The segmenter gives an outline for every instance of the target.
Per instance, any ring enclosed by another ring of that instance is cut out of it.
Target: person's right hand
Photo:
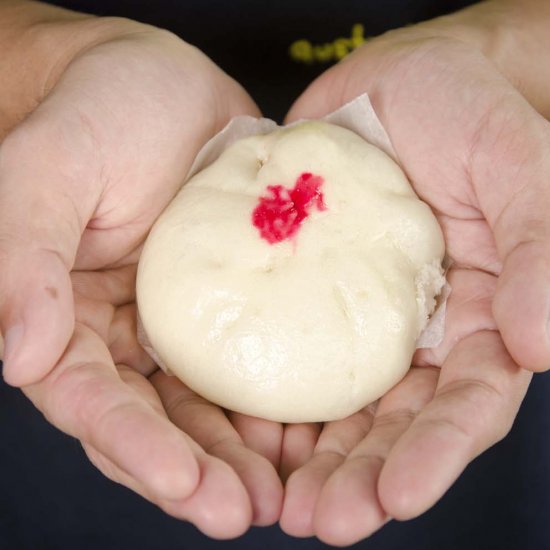
[[[110,19],[90,22],[108,27],[107,37],[85,45],[62,67],[54,65],[43,97],[36,97],[37,107],[1,142],[0,155],[0,330],[5,339],[3,376],[8,383],[19,386],[51,423],[81,441],[90,459],[106,476],[135,490],[172,515],[189,520],[212,537],[234,537],[253,524],[264,525],[278,520],[283,490],[274,465],[283,433],[280,425],[237,416],[232,418],[239,434],[222,410],[200,399],[174,379],[168,379],[138,345],[135,334],[135,268],[140,249],[151,224],[176,193],[201,146],[235,114],[259,114],[255,105],[240,87],[197,50],[167,32],[124,20]]]
[[[447,305],[444,339],[438,347],[417,352],[408,375],[380,399],[379,403],[342,420],[325,424],[317,440],[312,439],[310,460],[292,472],[286,484],[281,526],[287,533],[299,536],[316,536],[330,545],[348,545],[370,535],[391,518],[410,520],[433,506],[474,458],[508,434],[534,372],[550,368],[550,222],[550,126],[488,58],[468,42],[444,35],[437,20],[432,24],[396,30],[372,40],[316,80],[296,102],[288,116],[289,120],[321,117],[367,91],[416,193],[431,207],[441,225],[451,266],[447,274],[452,290]],[[527,97],[540,108],[545,105],[535,93]],[[317,435],[317,425],[309,429]]]

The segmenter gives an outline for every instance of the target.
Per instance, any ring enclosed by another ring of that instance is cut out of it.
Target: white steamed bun
[[[138,306],[143,327],[154,350],[168,369],[204,398],[231,410],[283,422],[327,421],[346,417],[380,397],[403,377],[409,368],[416,340],[426,324],[444,282],[441,266],[445,241],[431,209],[416,196],[402,171],[387,155],[349,130],[321,122],[306,122],[265,135],[246,138],[232,145],[212,164],[189,180],[158,220],[148,238],[140,260],[137,285]]]

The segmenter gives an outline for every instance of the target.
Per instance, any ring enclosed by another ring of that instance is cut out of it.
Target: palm
[[[293,474],[288,482],[281,524],[290,534],[303,535],[316,534],[331,544],[348,544],[375,531],[390,517],[405,519],[423,512],[438,499],[472,458],[508,432],[531,377],[517,366],[502,343],[492,311],[502,259],[514,247],[515,219],[510,207],[518,195],[514,186],[536,168],[542,124],[529,111],[529,107],[482,55],[456,42],[432,39],[409,41],[407,31],[376,40],[324,75],[296,102],[289,118],[322,116],[366,90],[418,195],[435,211],[444,232],[451,266],[447,276],[453,290],[447,305],[445,338],[438,348],[416,352],[410,374],[376,404],[343,421],[326,425],[311,453],[311,461]],[[519,354],[536,340],[532,333],[519,349]],[[510,320],[500,312],[499,320],[508,332]]]
[[[7,213],[20,210],[21,193],[32,197],[21,219],[33,219],[28,258],[18,284],[17,296],[26,301],[26,289],[47,289],[46,295],[28,305],[26,332],[30,333],[24,370],[7,362],[6,374],[15,383],[41,378],[39,382],[25,385],[24,391],[53,424],[81,440],[89,457],[107,476],[150,499],[172,515],[188,519],[209,534],[218,537],[236,536],[252,523],[265,525],[278,519],[283,491],[277,473],[282,426],[237,415],[229,420],[224,411],[199,398],[175,379],[162,374],[136,341],[135,272],[141,246],[154,220],[176,193],[200,147],[236,113],[258,114],[255,105],[241,89],[198,52],[168,34],[141,31],[91,49],[72,62],[43,104],[3,143],[2,169],[16,181],[3,189],[2,206]],[[5,275],[4,285],[13,282]]]

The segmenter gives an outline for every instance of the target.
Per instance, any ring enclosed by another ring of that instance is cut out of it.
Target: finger
[[[418,413],[433,397],[440,369],[430,368],[412,368],[401,382],[392,389],[380,400],[372,426],[368,433],[349,454],[346,460],[330,477],[323,488],[315,511],[314,522],[315,534],[324,541],[330,544],[344,545],[351,544],[370,535],[381,527],[389,519],[379,500],[377,485],[384,463],[392,448],[409,426]]]
[[[0,330],[5,338],[4,377],[8,383],[20,386],[38,381],[56,364],[71,336],[74,324],[71,286],[69,277],[81,235],[102,191],[93,180],[94,168],[90,162],[85,176],[82,172],[86,163],[77,162],[73,153],[79,146],[85,151],[90,151],[90,143],[75,131],[70,137],[54,117],[35,113],[0,144],[0,260],[2,264],[0,275]],[[65,170],[58,168],[62,159]]]
[[[288,479],[285,486],[285,494],[280,521],[281,529],[290,536],[299,537],[310,537],[315,535],[315,528],[313,523],[314,511],[322,489],[329,477],[345,460],[345,456],[338,453],[324,452],[315,455],[299,469],[293,472]]]
[[[138,341],[137,334],[137,327],[136,308],[135,304],[127,304],[116,309],[111,322],[107,342],[108,348],[115,362],[126,364],[144,376],[148,377],[159,368],[149,354],[146,352]]]
[[[245,415],[240,413],[228,412],[227,414],[230,421],[234,428],[240,436],[246,447],[264,457],[278,470],[279,466],[284,429],[282,424],[275,422]]]
[[[292,473],[306,463],[312,457],[314,450],[321,428],[321,424],[315,423],[301,423],[299,424],[289,424],[285,426],[282,444],[281,455],[279,469],[279,474],[284,483]]]
[[[149,379],[145,377],[136,370],[130,366],[122,364],[117,364],[116,369],[121,381],[125,383],[127,387],[137,392],[137,394],[153,408],[160,416],[167,417],[163,404],[157,392]]]
[[[115,306],[120,306],[135,302],[136,294],[136,279],[137,263],[119,268],[93,271],[73,271],[71,274],[71,280],[74,294],[81,297],[92,300],[109,303]]]
[[[38,250],[25,244],[4,244],[2,239],[11,240],[10,236],[2,236],[0,227],[0,261],[2,265],[0,272],[0,331],[4,337],[3,368],[3,378],[9,385],[21,386],[36,382],[46,375],[59,359],[72,334],[74,323],[74,313],[71,287],[67,269],[56,253],[44,249]],[[0,205],[2,202],[2,194],[0,190]],[[0,220],[3,215],[0,208]]]
[[[248,449],[221,409],[205,400],[193,392],[177,379],[159,372],[152,375],[151,380],[159,394],[169,418],[182,430],[195,440],[208,454],[218,457],[230,465],[240,478],[249,495],[253,513],[252,520],[255,525],[269,525],[278,520],[282,501],[282,486],[273,465],[265,458]]]
[[[344,462],[347,455],[368,432],[372,424],[374,408],[368,407],[343,420],[326,423],[320,434],[312,457],[304,464],[293,472],[288,479],[285,489],[285,496],[280,523],[282,529],[290,535],[300,537],[314,536],[315,532],[313,521],[314,512],[321,490],[332,473]]]
[[[549,339],[550,321],[550,256],[548,252],[548,238],[533,242],[526,242],[518,245],[505,259],[503,272],[499,278],[497,290],[493,303],[493,313],[507,347],[518,364],[527,369],[540,372],[550,369],[550,343]]]
[[[205,454],[201,462],[201,482],[198,489],[191,497],[179,500],[167,500],[159,504],[166,513],[178,518],[190,521],[209,537],[220,539],[234,538],[243,534],[250,527],[253,516],[253,512],[247,492],[232,467],[224,461],[212,456]]]
[[[471,159],[472,181],[484,212],[494,233],[498,251],[503,264],[493,308],[495,318],[507,347],[518,364],[531,370],[540,371],[550,368],[550,280],[548,276],[550,269],[550,219],[548,215],[550,208],[550,126],[518,93],[492,111],[479,127]]]
[[[59,365],[42,382],[25,388],[25,393],[44,414],[49,421],[63,431],[91,445],[144,486],[157,499],[176,499],[189,497],[196,489],[200,481],[200,474],[197,459],[187,440],[167,418],[160,415],[133,389],[127,386],[120,378],[102,341],[88,328],[78,325],[76,331]]]
[[[251,519],[250,505],[244,494],[244,489],[235,474],[222,461],[208,456],[194,441],[188,440],[189,446],[194,451],[200,470],[200,483],[194,492],[187,498],[165,499],[151,493],[149,488],[98,451],[92,445],[82,444],[92,463],[110,479],[124,485],[157,505],[167,513],[177,518],[190,521],[211,538],[232,538],[241,534],[249,527]],[[159,396],[149,381],[133,369],[123,365],[118,365],[117,370],[121,378],[128,387],[134,390],[161,416],[167,416]],[[235,493],[242,499],[241,506],[235,506]]]
[[[480,215],[480,219],[464,219],[438,214],[437,220],[442,230],[446,247],[446,256],[452,259],[453,264],[466,268],[472,268],[496,275],[501,274],[502,264],[498,256],[495,244],[494,236],[485,219]]]
[[[131,367],[147,377],[153,373],[158,367],[154,361],[138,342],[137,333],[137,309],[135,303],[135,289],[136,265],[130,265],[124,267],[90,272],[74,271],[70,274],[75,298],[75,314],[77,322],[86,325],[99,335],[107,344],[112,357],[115,364],[121,363]]]
[[[113,481],[129,488],[141,496],[149,500],[173,517],[191,522],[207,536],[217,539],[230,539],[241,535],[250,527],[251,510],[245,506],[235,506],[234,491],[236,487],[231,487],[228,483],[228,479],[236,478],[235,474],[228,465],[221,461],[204,453],[200,453],[199,461],[201,473],[201,481],[195,492],[186,498],[173,500],[161,499],[151,494],[145,486],[103,455],[90,445],[85,444],[84,449],[91,462],[107,477]],[[245,491],[237,480],[239,490]]]
[[[426,510],[438,500],[456,479],[470,461],[507,434],[527,389],[531,375],[516,364],[506,350],[498,333],[493,331],[482,331],[469,336],[457,344],[444,363],[434,399],[419,414],[410,427],[396,443],[387,459],[381,474],[378,487],[381,504],[390,516],[400,519],[415,517]]]

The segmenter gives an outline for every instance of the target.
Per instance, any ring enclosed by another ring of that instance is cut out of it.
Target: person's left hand
[[[294,105],[287,119],[318,118],[367,91],[417,194],[433,208],[443,230],[452,266],[448,274],[452,292],[447,305],[445,338],[436,349],[417,352],[409,374],[377,403],[346,419],[325,424],[317,442],[310,445],[310,461],[289,475],[280,526],[294,536],[317,536],[328,544],[348,545],[374,532],[391,518],[408,519],[423,513],[441,497],[471,460],[507,434],[527,389],[533,371],[545,370],[550,364],[550,342],[547,330],[550,301],[548,286],[550,227],[547,214],[550,207],[550,130],[547,123],[479,51],[459,41],[415,32],[415,28],[392,32],[369,43],[315,81]],[[311,435],[319,429],[312,425]]]
[[[240,535],[252,525],[275,523],[279,517],[283,489],[276,470],[283,426],[239,415],[228,418],[222,409],[196,396],[175,379],[166,377],[138,345],[136,334],[135,273],[141,247],[153,222],[177,192],[196,155],[204,143],[237,114],[258,115],[258,109],[243,89],[196,49],[170,33],[127,20],[82,18],[68,24],[63,45],[73,57],[52,66],[47,89],[35,102],[34,109],[0,143],[0,331],[5,337],[3,375],[7,383],[20,387],[53,426],[80,440],[89,458],[105,475],[137,492],[173,516],[188,520],[211,537],[228,538]],[[93,39],[73,46],[71,40],[91,31]],[[43,32],[47,35],[52,25],[48,19]]]

